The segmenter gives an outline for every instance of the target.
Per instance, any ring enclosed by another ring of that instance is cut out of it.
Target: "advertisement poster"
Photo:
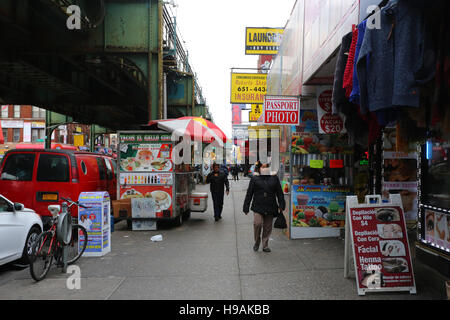
[[[417,220],[417,191],[417,153],[414,145],[410,146],[407,152],[395,152],[397,143],[396,132],[395,128],[387,128],[384,134],[383,143],[383,170],[382,195],[384,199],[388,199],[390,194],[400,194],[402,200],[406,221],[413,221]]]
[[[231,73],[231,93],[230,102],[233,104],[262,104],[264,101],[264,96],[266,95],[267,87],[267,74],[236,73]]]
[[[317,107],[319,128],[319,133],[324,134],[334,134],[345,133],[344,122],[343,117],[339,114],[332,114],[332,90],[326,87],[325,87],[318,91]]]
[[[329,154],[327,153],[336,154],[353,154],[353,148],[348,143],[348,141],[345,135],[322,135],[310,132],[300,132],[296,129],[299,126],[295,126],[293,129],[291,141],[291,152],[294,154]]]
[[[404,215],[400,206],[372,206],[368,205],[367,207],[350,208],[349,212],[353,245],[355,269],[357,279],[358,289],[408,288],[415,287],[414,276],[412,266],[406,227]]]
[[[435,245],[439,247],[443,250],[450,251],[450,215],[442,213],[437,211],[426,209],[425,212],[425,222],[426,226],[425,239],[426,241]]]
[[[110,216],[111,212],[109,196],[107,192],[82,192],[79,197],[79,202],[87,208],[79,207],[78,224],[82,225],[86,230],[88,235],[88,242],[84,253],[89,256],[100,256],[110,251]],[[79,244],[81,247],[85,240],[81,236]]]
[[[346,196],[350,193],[350,189],[345,187],[336,187],[316,185],[293,185],[291,190],[292,208],[292,227],[329,227],[340,228],[345,226],[345,204]]]
[[[233,104],[232,107],[232,124],[240,125],[242,122],[242,110],[245,109],[245,105],[235,104]]]
[[[88,208],[79,207],[79,224],[83,226],[86,230],[88,235],[88,242],[86,247],[85,252],[101,252],[102,248],[103,237],[102,214],[102,210],[103,202],[91,202],[88,204]]]
[[[173,209],[172,197],[173,195],[173,186],[121,186],[120,191],[120,199],[135,199],[133,198],[144,199],[142,198],[151,199],[145,204],[150,206],[155,213],[155,217],[164,217],[168,215],[168,213],[170,217]]]
[[[123,172],[146,171],[173,171],[172,152],[172,144],[170,143],[133,144],[121,144],[120,149],[120,170]]]

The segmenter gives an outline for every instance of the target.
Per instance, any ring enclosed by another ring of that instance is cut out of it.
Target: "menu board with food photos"
[[[345,272],[348,277],[349,251],[353,252],[356,282],[359,296],[371,291],[409,291],[416,294],[415,282],[404,214],[400,195],[392,194],[389,203],[383,203],[380,196],[366,196],[366,203],[360,205],[356,196],[347,196],[346,207],[349,228],[346,228],[346,262]]]
[[[120,144],[119,148],[120,153],[119,164],[121,172],[150,172],[154,171],[158,172],[165,171],[174,171],[174,166],[172,160],[172,149],[173,145],[169,135],[165,133],[155,134],[119,133]]]
[[[118,164],[120,168],[118,180],[119,184],[118,193],[118,198],[123,199],[140,199],[142,200],[132,202],[132,218],[149,218],[142,215],[143,210],[154,218],[171,217],[173,212],[174,205],[173,201],[175,165],[172,161],[173,142],[171,140],[171,135],[165,132],[141,132],[119,132],[119,151]]]
[[[154,214],[154,217],[164,217],[164,213],[169,214],[173,209],[173,205],[172,201],[173,195],[173,186],[122,186],[120,192],[120,199],[146,199],[145,202],[146,207],[145,210],[146,212]],[[138,215],[136,212],[137,207],[135,205],[133,208],[133,216]]]

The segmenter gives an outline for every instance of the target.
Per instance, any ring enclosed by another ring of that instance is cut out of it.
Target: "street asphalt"
[[[368,293],[364,296],[358,296],[354,278],[344,279],[344,238],[333,238],[290,240],[280,229],[274,229],[269,244],[273,252],[253,252],[253,213],[246,216],[241,211],[249,179],[242,179],[236,182],[230,180],[231,191],[224,201],[223,219],[215,223],[213,216],[211,196],[208,200],[208,210],[203,213],[192,213],[191,218],[178,227],[164,226],[155,231],[135,231],[127,230],[125,221],[116,224],[112,237],[112,252],[102,257],[82,257],[76,264],[81,270],[81,289],[67,289],[68,274],[63,274],[61,269],[53,267],[44,281],[36,282],[32,279],[28,268],[9,265],[0,267],[0,300],[33,299],[79,299],[98,300],[113,299],[138,300],[143,299],[186,300],[305,300],[408,300],[412,299],[439,300],[446,299],[444,282],[441,289],[432,284],[432,279],[437,279],[432,269],[414,260],[414,271],[416,276],[417,294],[401,293]],[[164,239],[160,242],[151,242],[151,237],[160,234]],[[197,191],[208,191],[208,185],[197,185]]]

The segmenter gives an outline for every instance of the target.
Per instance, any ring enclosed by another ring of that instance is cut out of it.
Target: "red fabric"
[[[0,144],[4,144],[5,142],[4,143],[4,138],[3,131],[1,125],[1,121],[0,124]]]
[[[358,30],[356,27],[353,31],[353,33],[351,45],[349,50],[349,54],[346,66],[344,73],[343,82],[343,87],[345,90],[345,94],[347,98],[349,98],[352,91],[353,79],[353,72],[354,64],[355,52],[358,36]]]

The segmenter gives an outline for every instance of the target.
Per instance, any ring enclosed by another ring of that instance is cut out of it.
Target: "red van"
[[[62,203],[61,196],[77,201],[81,192],[95,191],[106,191],[110,194],[111,200],[115,200],[117,192],[116,167],[116,161],[111,157],[105,155],[87,152],[68,150],[40,149],[15,149],[6,153],[0,166],[0,193],[13,201],[17,201],[34,210],[42,217],[44,224],[48,223],[51,215],[48,209],[48,205]],[[72,215],[77,217],[77,206],[72,206]]]

